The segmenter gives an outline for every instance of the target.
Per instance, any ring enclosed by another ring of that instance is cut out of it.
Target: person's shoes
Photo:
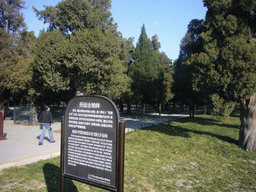
[[[43,142],[39,142],[38,146],[39,145],[43,145]]]
[[[55,140],[54,140],[49,143],[55,143]]]

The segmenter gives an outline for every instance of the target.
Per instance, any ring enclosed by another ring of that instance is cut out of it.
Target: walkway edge
[[[44,160],[55,157],[60,156],[60,151],[54,151],[56,152],[52,152],[40,155],[29,157],[21,159],[16,160],[3,163],[0,163],[0,170],[4,169],[5,168],[9,168],[15,166],[19,166],[29,164],[36,162],[40,160]]]

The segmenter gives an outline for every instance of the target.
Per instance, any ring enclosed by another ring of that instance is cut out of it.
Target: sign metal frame
[[[102,96],[96,95],[91,96],[78,96],[71,99],[68,104],[66,108],[65,115],[62,119],[61,128],[61,171],[60,192],[65,191],[65,178],[68,178],[74,180],[104,189],[111,191],[119,192],[123,191],[124,171],[124,150],[125,130],[125,126],[124,122],[120,122],[119,112],[116,106],[109,98]],[[111,166],[113,166],[112,172],[108,173],[111,174],[111,182],[107,183],[88,178],[88,175],[93,174],[93,170],[98,171],[98,175],[100,173],[104,174],[104,176],[99,175],[99,178],[103,178],[108,172],[97,170],[97,168],[89,168],[85,166],[79,165],[76,167],[72,167],[70,168],[67,162],[68,160],[68,138],[73,129],[69,127],[68,121],[69,115],[72,110],[77,111],[75,110],[80,102],[88,103],[93,102],[99,110],[104,109],[113,112],[113,128],[111,129],[99,127],[97,128],[90,126],[88,133],[90,130],[94,129],[99,132],[100,130],[104,130],[104,134],[108,133],[114,141],[113,140],[113,145],[112,162]],[[76,173],[76,169],[78,170],[78,174]],[[81,174],[81,169],[84,170]],[[112,132],[108,132],[109,129]]]

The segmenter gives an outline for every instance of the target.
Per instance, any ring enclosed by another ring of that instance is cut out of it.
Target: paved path
[[[41,160],[58,156],[60,155],[60,140],[61,136],[60,131],[61,125],[58,121],[52,125],[54,132],[54,138],[56,141],[55,143],[51,143],[45,139],[43,145],[39,146],[38,144],[41,131],[38,126],[28,126],[16,124],[9,120],[4,120],[4,132],[7,133],[7,140],[0,140],[0,169],[27,164]],[[121,114],[120,121],[125,121],[126,133],[144,127],[150,126],[150,125],[162,123],[162,122],[172,120],[179,118],[188,116],[187,112],[180,114],[171,114],[163,113],[160,118],[158,113],[146,114],[144,118],[140,119],[134,115],[129,115]],[[46,130],[46,137],[48,137],[48,133]]]

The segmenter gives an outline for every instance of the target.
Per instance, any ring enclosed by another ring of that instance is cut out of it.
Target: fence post
[[[16,122],[16,107],[14,103],[14,125]]]
[[[33,110],[32,112],[33,108],[33,105],[32,104],[28,105],[30,106],[30,120],[29,124],[32,125],[33,123]]]

